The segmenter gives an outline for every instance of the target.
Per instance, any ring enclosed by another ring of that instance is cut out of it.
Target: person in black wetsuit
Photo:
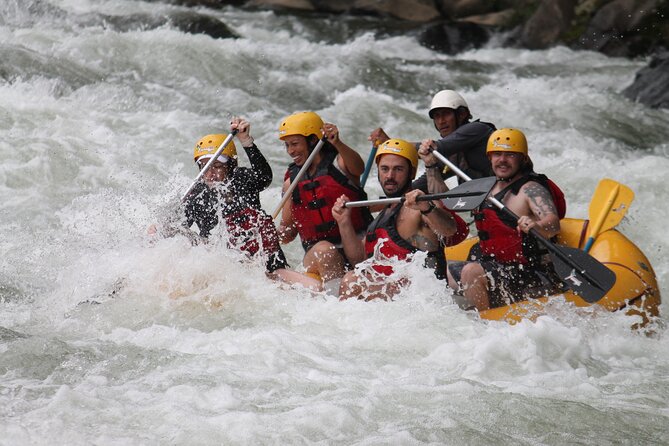
[[[432,99],[429,111],[429,115],[441,137],[439,140],[426,139],[417,144],[419,154],[426,162],[426,169],[427,173],[415,180],[412,187],[428,193],[435,193],[444,191],[427,187],[431,176],[445,180],[455,174],[448,171],[442,175],[444,166],[432,157],[428,160],[425,156],[432,150],[436,150],[456,165],[473,179],[485,177],[493,175],[490,162],[486,154],[486,147],[489,136],[496,129],[492,123],[483,122],[479,120],[471,121],[472,117],[469,107],[462,96],[453,90],[440,90]],[[376,128],[368,138],[376,144],[386,141],[389,137],[382,128]]]
[[[202,177],[202,181],[195,186],[184,202],[185,219],[181,226],[189,232],[193,224],[197,225],[199,237],[189,237],[195,241],[206,240],[217,225],[224,224],[228,237],[228,246],[246,253],[251,257],[258,255],[265,255],[268,276],[289,283],[298,283],[314,289],[320,288],[320,282],[289,269],[284,253],[280,246],[278,234],[272,219],[261,207],[259,193],[271,184],[273,176],[270,166],[250,135],[250,124],[242,118],[234,118],[231,122],[231,131],[237,129],[237,137],[248,157],[251,167],[238,167],[236,144],[231,141]],[[199,169],[203,168],[214,155],[227,136],[223,134],[211,134],[200,138],[194,149],[194,160]]]

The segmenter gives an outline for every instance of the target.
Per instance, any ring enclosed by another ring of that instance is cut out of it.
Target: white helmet
[[[460,94],[452,90],[442,90],[436,93],[432,99],[429,111],[430,118],[433,118],[433,110],[440,108],[449,108],[455,110],[461,107],[466,108],[469,112],[469,108],[467,104]],[[470,114],[467,118],[471,118]]]

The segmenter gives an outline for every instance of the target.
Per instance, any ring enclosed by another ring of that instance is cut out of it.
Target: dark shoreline
[[[421,44],[436,51],[451,54],[482,47],[494,36],[503,36],[500,46],[537,50],[564,45],[576,50],[598,51],[609,56],[630,58],[651,57],[649,65],[638,72],[633,83],[623,91],[627,97],[653,108],[669,108],[669,0],[387,0],[258,0],[238,1],[208,0],[162,0],[167,3],[190,7],[207,7],[215,9],[232,6],[253,10],[271,10],[277,13],[314,17],[329,17],[346,16],[350,19],[357,17],[370,19],[372,29],[379,34],[414,34]],[[203,26],[183,19],[180,28],[187,32],[200,32],[221,38],[220,29],[212,28],[210,20],[205,14],[190,17],[194,22],[205,21]]]

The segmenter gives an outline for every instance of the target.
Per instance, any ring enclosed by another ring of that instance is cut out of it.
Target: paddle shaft
[[[585,253],[589,251],[594,243],[595,237],[598,235],[601,228],[618,194],[619,186],[617,186],[611,190],[607,198],[605,206],[606,207],[605,211],[601,213],[596,221],[592,222],[593,224],[592,229],[589,231],[590,235],[588,239],[584,248]]]
[[[214,154],[200,171],[195,179],[182,197],[181,202],[183,203],[188,197],[194,188],[205,174],[211,167],[215,163],[217,159],[238,132],[235,128],[225,139]]]
[[[299,182],[306,173],[314,159],[319,152],[326,140],[325,136],[318,141],[317,145],[316,145],[298,173],[285,192],[283,196],[281,201],[273,213],[271,218],[276,219],[287,200],[291,197],[293,191],[297,186]]]
[[[360,180],[361,188],[364,188],[365,185],[373,164],[376,154],[377,150],[377,146],[376,145],[372,145],[372,149],[371,150],[365,166],[365,168]]]
[[[358,201],[353,201],[345,203],[345,207],[351,208],[352,207],[366,207],[376,205],[383,205],[397,203],[402,203],[407,199],[403,196],[401,197],[385,198],[381,199]],[[438,200],[446,198],[468,197],[481,195],[481,192],[471,192],[456,194],[454,194],[449,191],[440,193],[425,195],[421,195],[416,198],[416,201],[427,201]]]
[[[567,264],[576,270],[581,276],[601,290],[608,291],[609,288],[586,270],[577,264],[569,255],[565,253],[553,243],[542,236],[535,228],[530,228],[529,233],[534,237],[555,256],[559,258],[562,262]],[[509,216],[518,222],[519,217],[514,212],[510,210],[494,197],[488,197],[488,200]]]

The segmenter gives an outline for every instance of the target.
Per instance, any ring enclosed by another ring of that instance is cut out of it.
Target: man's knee
[[[306,253],[303,260],[303,265],[308,266],[314,263],[319,263],[326,257],[331,250],[335,248],[333,244],[329,242],[325,241],[319,241],[310,248]]]
[[[469,263],[463,267],[461,276],[461,280],[463,284],[470,284],[475,282],[479,280],[485,276],[485,272],[482,266],[478,263]]]
[[[318,261],[323,259],[327,259],[337,254],[337,249],[335,245],[330,242],[326,241],[319,241],[310,249],[305,257],[310,257]]]

